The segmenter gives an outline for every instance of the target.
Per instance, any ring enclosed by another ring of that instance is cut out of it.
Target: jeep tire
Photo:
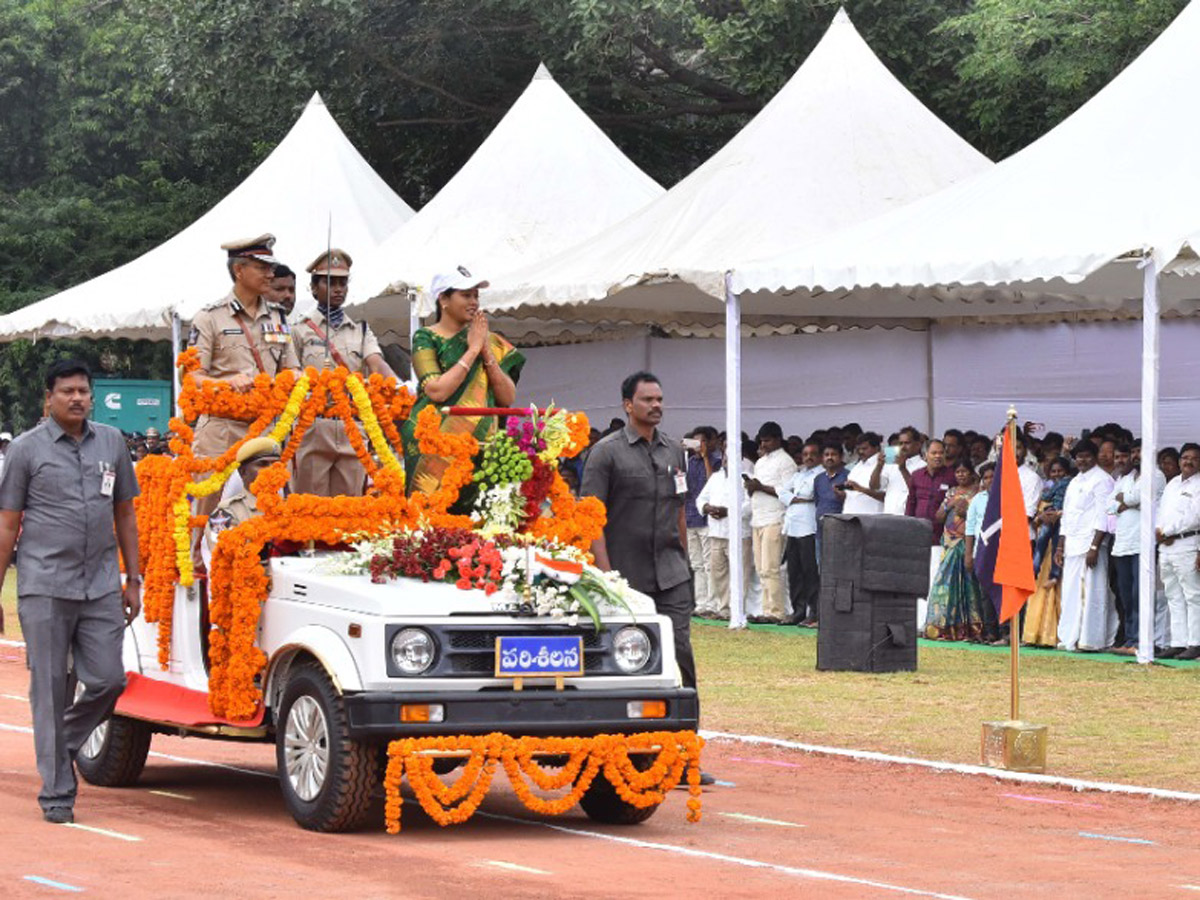
[[[632,805],[623,800],[605,775],[602,766],[580,800],[580,806],[590,819],[604,824],[623,825],[633,825],[646,821],[657,811],[659,804],[643,808]],[[631,756],[631,762],[640,771],[646,771],[653,763],[653,756],[643,755]]]
[[[325,670],[317,663],[307,663],[294,670],[288,679],[276,723],[276,751],[279,776],[285,803],[298,824],[307,829],[322,832],[337,832],[353,830],[363,825],[369,812],[379,777],[379,755],[376,747],[349,738],[346,713],[342,699]]]
[[[79,774],[90,784],[107,787],[123,787],[135,784],[143,771],[148,755],[152,734],[148,723],[114,714],[96,728],[78,751],[75,761]]]

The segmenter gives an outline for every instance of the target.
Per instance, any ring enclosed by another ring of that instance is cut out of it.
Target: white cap
[[[443,293],[449,290],[466,290],[474,288],[487,288],[490,283],[486,280],[477,278],[464,266],[459,265],[456,269],[449,272],[436,274],[433,278],[430,289],[430,296],[435,301]]]
[[[11,442],[13,438],[12,434],[8,432],[0,432],[0,441],[7,441]]]

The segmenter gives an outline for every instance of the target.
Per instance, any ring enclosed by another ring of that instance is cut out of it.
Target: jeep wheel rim
[[[321,792],[327,776],[329,760],[329,733],[325,715],[317,701],[310,696],[305,695],[298,698],[289,711],[284,734],[285,766],[290,785],[298,797],[307,802],[313,801]]]
[[[110,725],[110,720],[106,719],[92,731],[80,749],[78,754],[90,759],[95,759],[101,754],[107,737]],[[84,683],[76,681],[75,699],[77,702],[86,689]]]

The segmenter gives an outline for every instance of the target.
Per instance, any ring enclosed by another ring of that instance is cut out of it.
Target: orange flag
[[[1000,464],[1002,470],[999,478],[1001,527],[993,577],[994,584],[1002,587],[1003,595],[999,619],[1002,624],[1017,616],[1029,597],[1036,588],[1028,523],[1015,452],[1013,433],[1015,426],[1011,424],[1005,428]]]

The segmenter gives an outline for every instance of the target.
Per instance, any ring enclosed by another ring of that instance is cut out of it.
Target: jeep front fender
[[[287,636],[286,642],[273,652],[269,668],[270,674],[265,696],[272,699],[281,687],[277,682],[284,675],[297,654],[306,653],[316,658],[328,673],[336,689],[341,693],[361,691],[363,687],[359,671],[352,653],[338,634],[325,626],[309,624],[301,627]]]

